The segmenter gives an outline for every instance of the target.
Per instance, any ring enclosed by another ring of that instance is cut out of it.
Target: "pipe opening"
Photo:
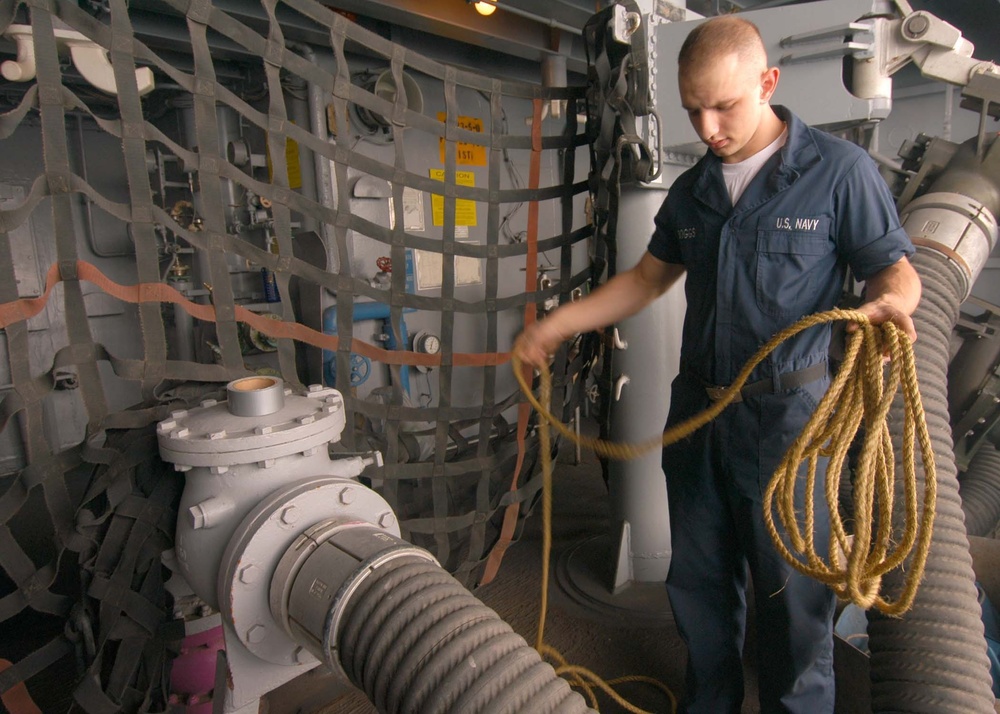
[[[277,385],[276,379],[265,377],[250,377],[237,380],[231,383],[230,388],[234,390],[250,392],[251,391],[259,391]]]
[[[269,415],[279,411],[284,407],[284,385],[281,379],[271,377],[253,376],[234,380],[227,385],[228,403],[229,412],[236,416],[256,417]]]

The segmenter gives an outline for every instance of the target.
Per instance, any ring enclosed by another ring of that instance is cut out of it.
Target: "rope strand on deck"
[[[543,547],[542,600],[536,648],[556,660],[575,684],[585,687],[593,703],[593,695],[581,676],[608,692],[609,688],[599,677],[578,667],[572,667],[544,641],[551,534],[551,458],[549,424],[568,439],[609,458],[625,460],[683,439],[714,419],[735,399],[756,367],[782,342],[815,325],[842,320],[857,323],[858,329],[849,335],[842,365],[813,414],[776,469],[764,495],[764,521],[777,550],[793,568],[828,585],[840,597],[866,609],[874,607],[888,615],[901,615],[911,607],[925,568],[932,535],[936,496],[934,456],[924,417],[911,342],[891,321],[875,327],[862,312],[837,309],[805,317],[775,335],[745,364],[736,379],[710,408],[666,430],[661,436],[636,444],[614,443],[575,434],[544,406],[551,401],[551,376],[547,368],[540,369],[540,400],[535,397],[516,356],[513,361],[514,373],[528,400],[540,415],[539,431],[543,480]],[[898,545],[892,521],[896,468],[887,418],[895,394],[901,387],[904,408],[901,474],[905,511]],[[830,514],[831,532],[826,560],[817,553],[814,540],[815,506],[812,496],[820,457],[829,457],[824,492]],[[853,535],[849,535],[838,509],[840,475],[860,427],[864,428],[854,479]],[[881,577],[911,557],[901,594],[891,600],[880,593]],[[926,476],[921,509],[914,466],[916,445],[920,450]],[[806,463],[806,497],[802,504],[795,504],[795,485],[802,463]],[[775,509],[786,538],[781,537],[773,517]],[[643,711],[618,701],[631,712]],[[884,367],[884,355],[888,355],[888,375]]]

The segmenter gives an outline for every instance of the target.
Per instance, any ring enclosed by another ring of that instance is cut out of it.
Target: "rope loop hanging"
[[[713,420],[737,397],[755,368],[782,342],[811,327],[828,322],[845,321],[856,323],[857,329],[848,336],[843,362],[815,411],[778,466],[764,494],[764,521],[777,551],[794,569],[829,586],[841,599],[897,617],[911,608],[924,572],[931,542],[936,500],[936,481],[934,456],[921,401],[912,346],[905,334],[891,321],[874,326],[865,314],[855,310],[835,309],[805,317],[773,336],[746,364],[719,400],[702,412],[639,444],[614,443],[576,435],[543,405],[551,391],[551,377],[547,368],[539,370],[541,401],[535,397],[528,382],[531,372],[514,357],[514,373],[526,396],[541,418],[543,473],[551,474],[551,454],[547,446],[549,424],[566,438],[609,458],[625,460],[679,441]],[[823,488],[832,526],[825,557],[817,550],[825,545],[815,543],[815,487],[821,457],[829,457]],[[853,475],[854,507],[850,519],[852,533],[839,513],[838,498],[841,474],[860,431],[860,448]],[[889,410],[898,391],[904,403],[901,461],[897,470],[888,421]],[[881,593],[882,576],[906,562],[907,566],[901,592],[892,599]],[[897,477],[902,485],[901,523],[893,522]],[[918,446],[926,475],[921,494],[914,462]],[[795,488],[798,478],[806,478],[805,499],[796,503]],[[551,508],[550,499],[543,498],[543,513]]]

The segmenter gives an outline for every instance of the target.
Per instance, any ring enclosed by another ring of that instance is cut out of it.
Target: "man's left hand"
[[[897,308],[890,303],[882,300],[876,300],[865,303],[858,307],[857,311],[866,315],[873,324],[877,325],[888,321],[892,322],[907,335],[912,342],[918,339],[914,323],[910,315]],[[857,324],[852,324],[847,327],[849,333],[857,329]]]

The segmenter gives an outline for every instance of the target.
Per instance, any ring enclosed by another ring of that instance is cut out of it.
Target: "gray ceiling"
[[[503,52],[514,56],[537,61],[540,53],[555,51],[570,57],[571,70],[582,71],[585,64],[582,48],[568,28],[582,28],[598,7],[608,4],[606,0],[498,0],[499,9],[489,18],[481,18],[462,0],[320,0],[327,4],[356,13],[361,16]],[[915,10],[926,10],[959,28],[965,37],[975,44],[977,58],[1000,60],[1000,0],[909,0]],[[773,8],[810,1],[806,0],[687,0],[686,7],[703,15],[713,15],[734,11]]]
[[[319,0],[330,7],[356,14],[358,21],[406,46],[425,46],[428,40],[433,42],[442,59],[458,66],[494,66],[501,73],[537,78],[538,62],[547,55],[557,54],[567,58],[569,72],[581,75],[586,72],[586,57],[580,30],[606,0],[497,0],[499,8],[491,17],[480,17],[466,0]],[[914,9],[924,9],[959,28],[976,47],[975,57],[1000,62],[1000,0],[909,0]],[[183,17],[162,0],[129,0],[137,33],[150,38],[151,43],[162,42],[165,51],[183,43],[185,32]],[[743,10],[771,8],[803,3],[810,0],[687,0],[687,8],[706,15]],[[296,14],[283,4],[278,8],[288,39],[324,45],[328,40],[327,30]],[[258,3],[244,0],[213,0],[213,5],[251,26],[266,28],[266,17]],[[217,40],[219,56],[225,58],[228,50],[238,57],[239,47],[228,48],[224,38]]]

